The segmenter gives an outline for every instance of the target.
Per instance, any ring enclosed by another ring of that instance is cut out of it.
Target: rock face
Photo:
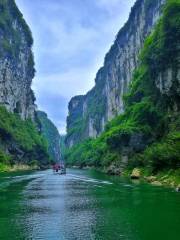
[[[32,38],[31,33],[22,16],[15,4],[14,0],[5,0],[0,2],[0,104],[5,106],[7,110],[13,113],[18,113],[23,120],[29,118],[34,119],[35,113],[35,103],[34,105],[35,98],[33,93],[31,89],[31,85],[35,70],[34,69],[34,63],[32,51],[31,49],[33,41]]]
[[[0,164],[34,164],[44,168],[49,165],[49,157],[45,142],[37,128],[37,120],[36,107],[34,103],[35,99],[31,86],[32,81],[35,72],[34,67],[34,62],[32,50],[33,39],[30,30],[17,7],[14,0],[0,0]]]
[[[41,128],[41,130],[42,134],[47,141],[48,145],[48,150],[49,154],[54,162],[59,162],[63,161],[61,152],[60,147],[60,135],[57,129],[54,124],[53,124],[51,120],[49,120],[47,114],[41,111],[38,111],[37,114],[37,116],[40,122]]]
[[[156,85],[158,89],[159,87],[160,92],[164,95],[166,95],[170,97],[175,95],[180,96],[180,70],[179,65],[180,61],[180,57],[178,54],[177,56],[177,64],[174,66],[169,67],[169,68],[164,70],[164,71],[159,73],[157,78],[156,81]],[[177,107],[178,109],[178,106]]]
[[[166,0],[137,0],[130,14],[129,19],[122,29],[119,32],[114,43],[105,58],[104,65],[98,72],[95,79],[95,86],[85,95],[72,98],[69,104],[69,115],[67,119],[67,133],[66,144],[70,147],[84,139],[90,137],[95,138],[103,131],[106,123],[113,118],[124,111],[123,100],[123,95],[126,93],[133,74],[134,69],[138,66],[138,58],[140,51],[143,47],[144,41],[147,36],[152,30],[157,21],[161,15],[162,7]],[[171,74],[169,71],[168,79],[165,83],[163,89],[167,89],[171,84]],[[161,89],[162,85],[162,75],[157,79],[157,83]]]

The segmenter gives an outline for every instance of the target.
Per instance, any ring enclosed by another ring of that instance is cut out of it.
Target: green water
[[[68,170],[67,176],[54,175],[50,170],[43,172],[37,172],[5,174],[0,174],[0,240],[27,240],[32,240],[36,239],[49,240],[116,240],[120,239],[125,240],[180,240],[180,194],[168,188],[152,186],[145,183],[135,182],[125,179],[117,177],[110,177],[94,171],[76,170]]]

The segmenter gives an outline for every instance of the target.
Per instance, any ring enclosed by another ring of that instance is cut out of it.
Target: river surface
[[[171,189],[167,188],[152,186],[146,183],[134,182],[118,177],[110,177],[96,171],[80,170],[68,170],[66,176],[55,175],[49,169],[48,171],[23,173],[0,174],[0,240],[86,240],[176,240],[180,240],[180,194]]]

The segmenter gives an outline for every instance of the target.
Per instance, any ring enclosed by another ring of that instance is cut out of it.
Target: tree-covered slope
[[[41,126],[41,130],[42,134],[47,141],[48,147],[48,151],[51,158],[54,162],[58,162],[62,161],[62,156],[60,146],[61,142],[60,135],[57,128],[56,127],[48,117],[47,114],[41,111],[38,111],[37,114],[39,121],[40,119]]]
[[[66,147],[65,142],[66,135],[62,135],[61,133],[60,138],[60,149],[62,157],[63,161],[64,160],[64,156],[66,151]]]
[[[35,72],[32,48],[33,40],[31,32],[22,15],[16,5],[14,0],[0,0],[0,170],[4,168],[5,165],[24,164],[31,165],[38,165],[45,168],[49,163],[49,156],[47,152],[47,145],[45,139],[40,134],[38,130],[36,121],[35,100],[34,94],[31,88],[31,84]]]
[[[180,0],[168,0],[163,10],[163,14],[152,33],[146,40],[143,48],[139,57],[140,65],[135,71],[128,92],[124,97],[125,112],[115,118],[106,125],[105,130],[97,139],[89,139],[76,145],[67,151],[66,156],[67,162],[72,165],[104,167],[113,164],[119,167],[133,168],[138,166],[148,168],[149,171],[156,172],[166,169],[176,169],[180,167],[180,101],[180,14]]]
[[[0,169],[4,165],[24,164],[31,165],[38,165],[43,168],[49,164],[49,156],[47,152],[47,144],[44,138],[38,133],[37,129],[34,124],[31,120],[21,120],[19,116],[15,114],[8,112],[4,107],[0,106]]]
[[[68,109],[66,146],[70,147],[88,138],[95,138],[103,132],[108,121],[109,121],[124,111],[123,95],[127,93],[129,83],[132,79],[133,72],[139,65],[139,61],[138,57],[146,38],[151,32],[162,14],[162,9],[166,0],[136,0],[134,5],[131,10],[128,20],[118,33],[114,42],[105,57],[103,65],[96,74],[94,87],[84,95],[73,97],[69,103]]]

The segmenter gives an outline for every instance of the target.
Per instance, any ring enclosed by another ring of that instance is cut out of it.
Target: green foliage
[[[177,56],[179,47],[180,31],[180,4],[178,0],[168,0],[165,6],[163,15],[156,27],[154,31],[147,39],[145,43],[145,46],[142,52],[141,59],[149,68],[152,76],[156,76],[161,71],[167,69],[170,65],[171,67],[177,64]]]
[[[21,120],[19,116],[8,112],[4,107],[0,106],[0,141],[8,145],[10,143],[15,146],[15,150],[17,148],[24,152],[24,156],[23,160],[28,162],[36,159],[40,162],[39,163],[43,162],[47,164],[49,160],[49,158],[47,152],[47,145],[44,139],[37,131],[37,130],[31,120],[27,120],[25,121]],[[16,161],[15,156],[16,158],[16,153],[14,152],[13,151],[10,159],[8,155],[3,154],[3,152],[0,153],[0,158],[2,162],[8,162],[12,160],[11,162]]]
[[[5,51],[9,54],[12,54],[12,51],[11,46],[8,40],[4,39],[2,42],[2,46]]]
[[[39,165],[38,161],[37,160],[34,160],[30,161],[29,165],[32,167],[35,167]]]
[[[73,127],[69,130],[68,135],[69,136],[70,136],[75,133],[81,133],[84,129],[84,119],[82,118],[78,118],[78,120],[77,118],[75,122],[74,120]]]
[[[125,112],[115,118],[107,124],[104,132],[96,139],[89,139],[75,146],[66,152],[66,156],[67,162],[72,165],[78,165],[82,166],[86,165],[107,166],[116,161],[120,162],[124,153],[128,154],[129,157],[128,168],[141,167],[148,167],[152,172],[157,172],[163,169],[175,169],[180,167],[180,126],[179,109],[174,111],[175,106],[179,106],[179,96],[177,90],[178,83],[175,78],[172,85],[169,96],[162,94],[156,86],[156,80],[159,73],[164,71],[169,68],[176,70],[178,67],[180,31],[180,4],[179,0],[168,0],[164,8],[163,15],[151,35],[146,39],[143,50],[140,55],[140,65],[134,73],[128,92],[124,97],[125,108]],[[131,143],[132,138],[139,133],[146,141],[140,150],[134,150]],[[146,8],[151,8],[155,1],[146,0]]]
[[[10,168],[8,165],[0,162],[0,172],[5,172],[9,170]]]
[[[103,70],[101,68],[97,74],[96,80],[97,80],[96,84],[96,88],[94,88],[90,91],[89,91],[85,100],[84,97],[80,96],[74,98],[74,99],[78,100],[79,104],[75,107],[70,109],[70,116],[68,116],[67,121],[68,130],[66,138],[66,142],[68,142],[69,137],[70,138],[74,140],[74,142],[78,143],[81,139],[84,139],[86,130],[88,123],[91,118],[93,119],[93,127],[96,131],[97,133],[100,132],[101,128],[101,122],[103,113],[104,114],[106,106],[106,101],[105,97],[102,93],[103,89],[103,83],[104,79],[102,78],[103,74]],[[84,115],[83,104],[84,100],[86,105],[86,110]]]
[[[0,164],[8,164],[9,163],[11,159],[10,155],[4,153],[4,151],[0,150]]]
[[[134,132],[137,132],[141,129],[137,129],[139,128],[134,125],[135,124],[129,121],[127,121],[117,126],[113,127],[108,131],[105,133],[106,139],[106,141],[108,145],[111,149],[117,149],[122,147],[123,146],[128,146],[131,136]]]
[[[41,132],[44,137],[47,141],[49,155],[50,155],[53,162],[57,162],[57,161],[61,160],[60,143],[60,135],[56,127],[48,118],[47,114],[41,111],[38,111],[37,114],[38,118],[40,122],[41,128]]]
[[[31,47],[33,43],[33,40],[31,31],[29,27],[24,19],[22,14],[16,5],[15,1],[13,0],[11,0],[10,8],[9,10],[12,15],[12,18],[13,20],[16,19],[18,20],[20,25],[23,30],[24,33],[29,47]]]
[[[86,161],[87,161],[88,156],[88,152],[87,150],[89,149],[91,142],[91,140],[89,139],[85,141],[81,144],[78,144],[76,145],[65,153],[65,158],[69,160],[68,161],[67,164],[72,165],[77,165],[82,166],[86,165],[85,162]]]
[[[145,165],[150,167],[151,168],[156,172],[163,169],[170,169],[174,168],[175,169],[180,168],[180,132],[172,132],[166,136],[161,142],[152,144],[152,145],[145,150],[144,155],[144,159]]]
[[[82,138],[83,134],[85,131],[86,121],[86,117],[84,120],[82,117],[78,117],[78,118],[75,119],[77,120],[74,120],[72,125],[71,126],[68,131],[65,139],[65,142],[68,142],[68,139],[71,138],[75,139],[77,144],[78,140]]]
[[[61,133],[60,138],[60,148],[62,156],[63,160],[64,159],[65,151],[66,151],[66,147],[65,143],[66,135],[62,135]]]
[[[0,54],[3,55],[5,54],[6,56],[16,58],[18,57],[19,50],[23,40],[25,39],[27,43],[28,46],[31,47],[33,43],[32,33],[31,32],[23,17],[23,16],[17,7],[14,0],[8,1],[10,0],[0,0],[0,32],[3,37],[1,38],[0,43]],[[32,58],[31,62],[33,65],[31,66],[34,66],[34,61]],[[16,27],[14,27],[15,20],[17,21],[16,23]]]
[[[23,121],[17,116],[8,112],[4,107],[0,107],[0,137],[6,140],[12,139],[18,142],[24,149],[28,150],[32,150],[34,146],[38,144],[40,145],[41,143],[41,139],[37,133],[37,132],[33,124],[30,120]]]

